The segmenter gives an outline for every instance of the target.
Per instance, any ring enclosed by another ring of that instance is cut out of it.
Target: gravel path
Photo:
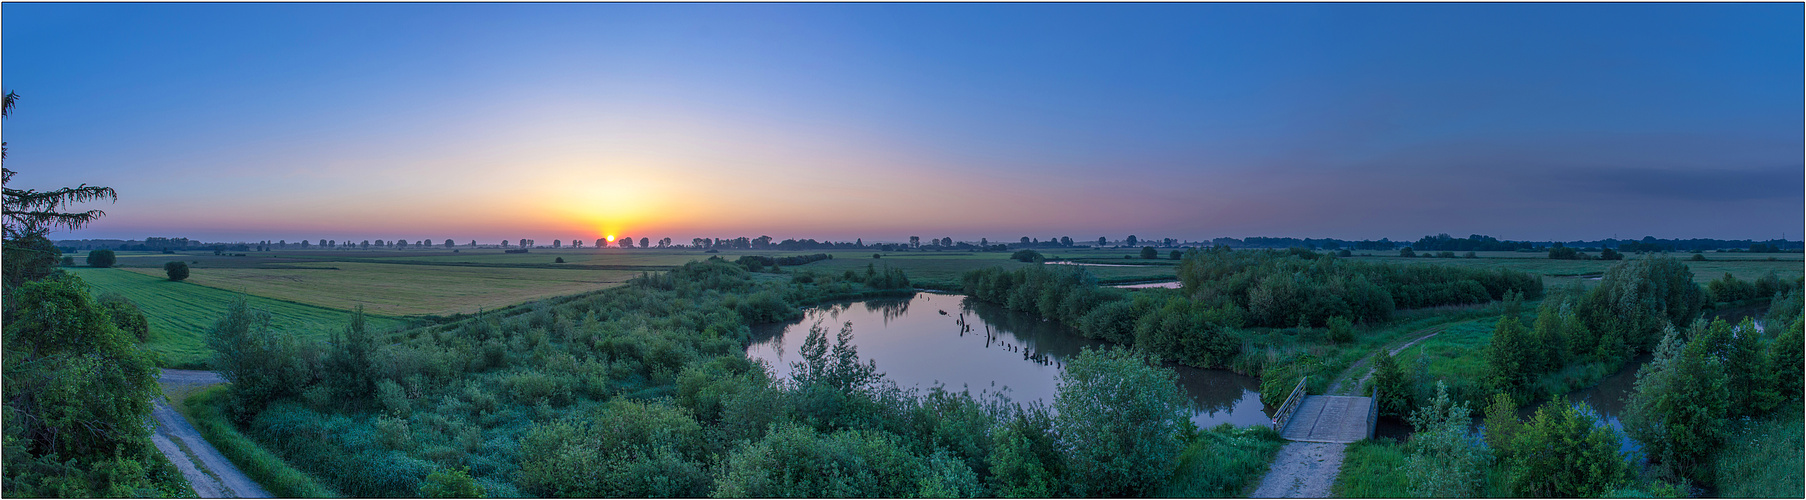
[[[1277,454],[1269,472],[1251,496],[1255,498],[1326,498],[1330,496],[1330,489],[1339,471],[1344,456],[1345,444],[1327,443],[1292,442],[1284,446]]]
[[[1337,395],[1353,395],[1372,375],[1373,371],[1369,366],[1372,359],[1371,355],[1356,362],[1326,390],[1326,394]],[[1441,325],[1419,331],[1412,334],[1424,333],[1422,335],[1392,350],[1388,353],[1393,356],[1422,341],[1435,336],[1442,332],[1446,325]],[[1355,373],[1365,369],[1364,374],[1350,385],[1343,383],[1349,380],[1348,373]]]
[[[153,415],[156,425],[152,438],[153,443],[187,478],[197,495],[202,498],[268,498],[272,496],[238,469],[199,434],[182,415],[169,406],[165,400],[159,398],[154,404]],[[212,372],[187,370],[164,370],[158,380],[166,392],[178,389],[185,390],[224,382],[217,374]]]

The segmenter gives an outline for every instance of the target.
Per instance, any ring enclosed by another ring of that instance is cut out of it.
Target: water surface
[[[801,321],[755,326],[748,356],[766,362],[779,378],[787,378],[811,325],[818,323],[833,336],[846,321],[853,324],[854,338],[861,359],[876,361],[878,370],[903,387],[923,390],[940,385],[951,391],[968,390],[975,395],[1002,391],[1015,402],[1039,401],[1052,405],[1062,367],[1085,347],[1103,347],[1110,343],[1083,337],[1064,325],[956,295],[920,292],[912,297],[877,299],[837,303],[811,308]],[[1205,370],[1169,364],[1179,374],[1179,384],[1189,399],[1194,422],[1203,427],[1227,422],[1237,426],[1266,425],[1272,422],[1259,400],[1257,379],[1222,370]],[[961,327],[962,318],[970,328]]]

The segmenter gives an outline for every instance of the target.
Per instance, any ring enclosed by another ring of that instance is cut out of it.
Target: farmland
[[[170,281],[120,269],[72,268],[73,272],[87,282],[96,295],[107,292],[119,293],[135,303],[149,319],[151,336],[147,347],[168,366],[183,368],[199,368],[210,354],[205,342],[205,336],[212,323],[223,315],[228,305],[241,294],[236,292],[189,283]],[[298,333],[307,338],[325,338],[349,322],[350,312],[296,303],[247,294],[248,303],[254,308],[271,312],[274,327]],[[386,330],[405,326],[407,321],[373,314],[369,319],[371,328]]]

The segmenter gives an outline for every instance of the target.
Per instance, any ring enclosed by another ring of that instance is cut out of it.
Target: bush
[[[565,263],[565,260],[561,257],[556,257],[554,263]]]
[[[1037,262],[1041,262],[1045,259],[1040,253],[1034,250],[1025,249],[1017,251],[1012,254],[1011,259],[1023,262],[1033,263]]]
[[[97,305],[108,314],[115,326],[121,331],[142,342],[149,341],[148,322],[146,317],[136,305],[122,295],[112,292],[105,292],[97,298]]]
[[[1172,475],[1184,443],[1179,439],[1181,427],[1190,423],[1186,400],[1176,384],[1177,375],[1172,370],[1151,365],[1146,358],[1122,349],[1100,350],[1086,349],[1064,368],[1053,407],[1055,412],[1054,426],[1066,444],[1066,478],[1076,496],[1146,496],[1156,491]]]
[[[429,474],[421,484],[419,491],[421,497],[428,498],[481,498],[485,496],[485,489],[470,476],[468,466],[454,469],[442,467]]]
[[[1693,254],[1688,260],[1695,261],[1707,261],[1708,259],[1702,254]]]
[[[1333,316],[1325,323],[1329,330],[1329,339],[1333,342],[1340,344],[1351,343],[1354,339],[1354,326],[1350,321],[1341,316]]]
[[[1404,247],[1399,250],[1399,257],[1415,257],[1416,255],[1414,251],[1411,247]]]
[[[116,256],[113,250],[107,249],[91,250],[86,259],[86,263],[91,267],[104,268],[112,267],[116,262]]]
[[[1154,247],[1146,246],[1141,249],[1140,254],[1140,258],[1145,259],[1156,259],[1158,256],[1158,251]]]
[[[75,261],[73,256],[63,256],[61,262],[61,266],[66,267],[71,267],[75,266]]]
[[[186,279],[190,274],[190,269],[187,263],[179,261],[170,261],[165,264],[164,268],[169,280],[174,281],[181,281]]]

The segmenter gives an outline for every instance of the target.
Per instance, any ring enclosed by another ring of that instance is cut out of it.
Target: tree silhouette
[[[1138,241],[1137,236],[1131,235],[1125,239],[1125,243],[1129,246],[1135,246]]]
[[[647,237],[643,237],[639,239],[639,246],[646,249],[649,245],[649,241]]]
[[[1099,237],[1098,240],[1098,246],[1107,246],[1107,238],[1105,237]]]

